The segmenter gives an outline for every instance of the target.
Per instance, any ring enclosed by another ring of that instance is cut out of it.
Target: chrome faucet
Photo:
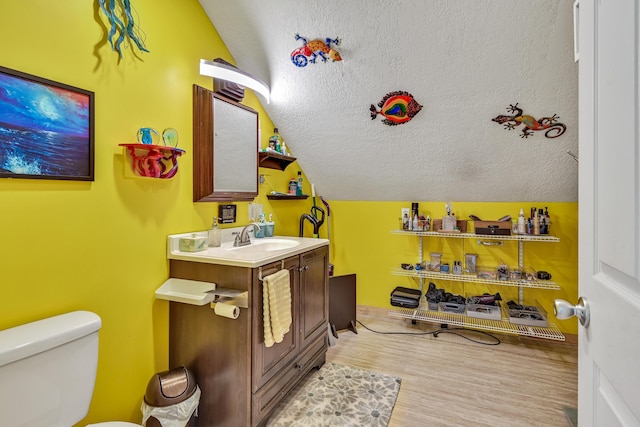
[[[251,244],[248,228],[253,226],[255,230],[260,231],[260,225],[256,223],[250,223],[244,227],[240,233],[236,235],[233,247],[244,246]]]

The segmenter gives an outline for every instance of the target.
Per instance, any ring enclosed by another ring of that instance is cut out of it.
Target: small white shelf
[[[526,336],[558,341],[565,341],[565,337],[555,324],[549,323],[549,327],[527,326],[519,325],[510,323],[506,320],[489,320],[469,317],[461,314],[450,313],[428,310],[419,308],[415,309],[401,309],[391,310],[388,312],[389,316],[394,317],[440,324],[444,324],[468,328],[494,332]]]
[[[466,239],[491,240],[497,240],[531,242],[539,241],[540,242],[559,242],[560,238],[550,235],[486,235],[471,233],[444,233],[433,231],[416,231],[392,230],[391,233],[393,234],[412,235],[426,237],[437,237],[451,239],[451,238]]]
[[[509,280],[483,279],[474,275],[464,274],[455,274],[429,271],[425,270],[405,270],[401,268],[396,268],[392,270],[392,276],[401,276],[419,278],[425,278],[450,281],[485,284],[490,285],[508,286],[556,290],[561,290],[560,286],[556,283],[551,281],[546,281],[534,280],[530,281],[526,280]]]
[[[171,301],[201,306],[214,301],[217,295],[213,292],[216,288],[216,284],[214,283],[174,278],[170,278],[159,288],[155,292],[156,298]]]

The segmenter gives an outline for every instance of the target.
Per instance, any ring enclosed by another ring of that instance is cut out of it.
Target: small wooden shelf
[[[301,196],[295,195],[267,195],[267,198],[271,200],[296,200],[294,199],[300,200],[307,199],[309,195],[299,195]]]
[[[269,151],[265,152],[259,151],[259,166],[261,167],[280,170],[284,171],[288,166],[288,165],[297,160],[296,158],[289,156],[284,155],[273,151]]]

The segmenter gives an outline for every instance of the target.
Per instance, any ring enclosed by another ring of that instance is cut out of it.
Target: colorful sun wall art
[[[422,106],[414,98],[411,94],[405,91],[391,92],[384,96],[378,104],[379,112],[372,103],[370,109],[371,119],[374,120],[379,114],[385,118],[381,122],[387,125],[393,126],[405,123],[409,121],[421,110]]]
[[[490,120],[503,125],[506,130],[512,130],[521,124],[524,125],[520,137],[527,138],[535,133],[533,131],[545,131],[544,134],[547,138],[557,138],[566,132],[566,126],[562,123],[558,122],[559,117],[555,113],[550,117],[543,117],[537,120],[532,116],[523,114],[523,110],[517,104],[511,104],[506,110],[513,115],[499,115]]]
[[[341,43],[339,38],[332,39],[327,37],[324,41],[320,39],[315,39],[310,41],[296,33],[295,40],[303,40],[303,46],[294,50],[291,54],[291,62],[298,67],[304,67],[309,63],[315,64],[318,56],[325,62],[330,59],[334,62],[343,60],[339,53],[331,47],[331,43],[337,46]]]

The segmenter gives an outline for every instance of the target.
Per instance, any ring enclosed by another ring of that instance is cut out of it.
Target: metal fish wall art
[[[517,104],[511,104],[506,110],[513,115],[499,115],[491,120],[497,123],[502,124],[506,130],[512,130],[522,123],[523,127],[521,138],[527,138],[535,133],[532,131],[545,131],[544,134],[547,138],[557,138],[566,132],[566,126],[562,123],[558,122],[559,117],[555,113],[550,117],[543,117],[537,120],[532,116],[523,114],[523,110]]]
[[[381,122],[387,125],[393,126],[405,123],[409,121],[421,110],[422,106],[414,98],[411,94],[405,91],[397,91],[393,92],[389,92],[378,104],[380,111],[376,109],[375,105],[371,104],[370,109],[371,119],[374,120],[379,114],[385,117]]]

